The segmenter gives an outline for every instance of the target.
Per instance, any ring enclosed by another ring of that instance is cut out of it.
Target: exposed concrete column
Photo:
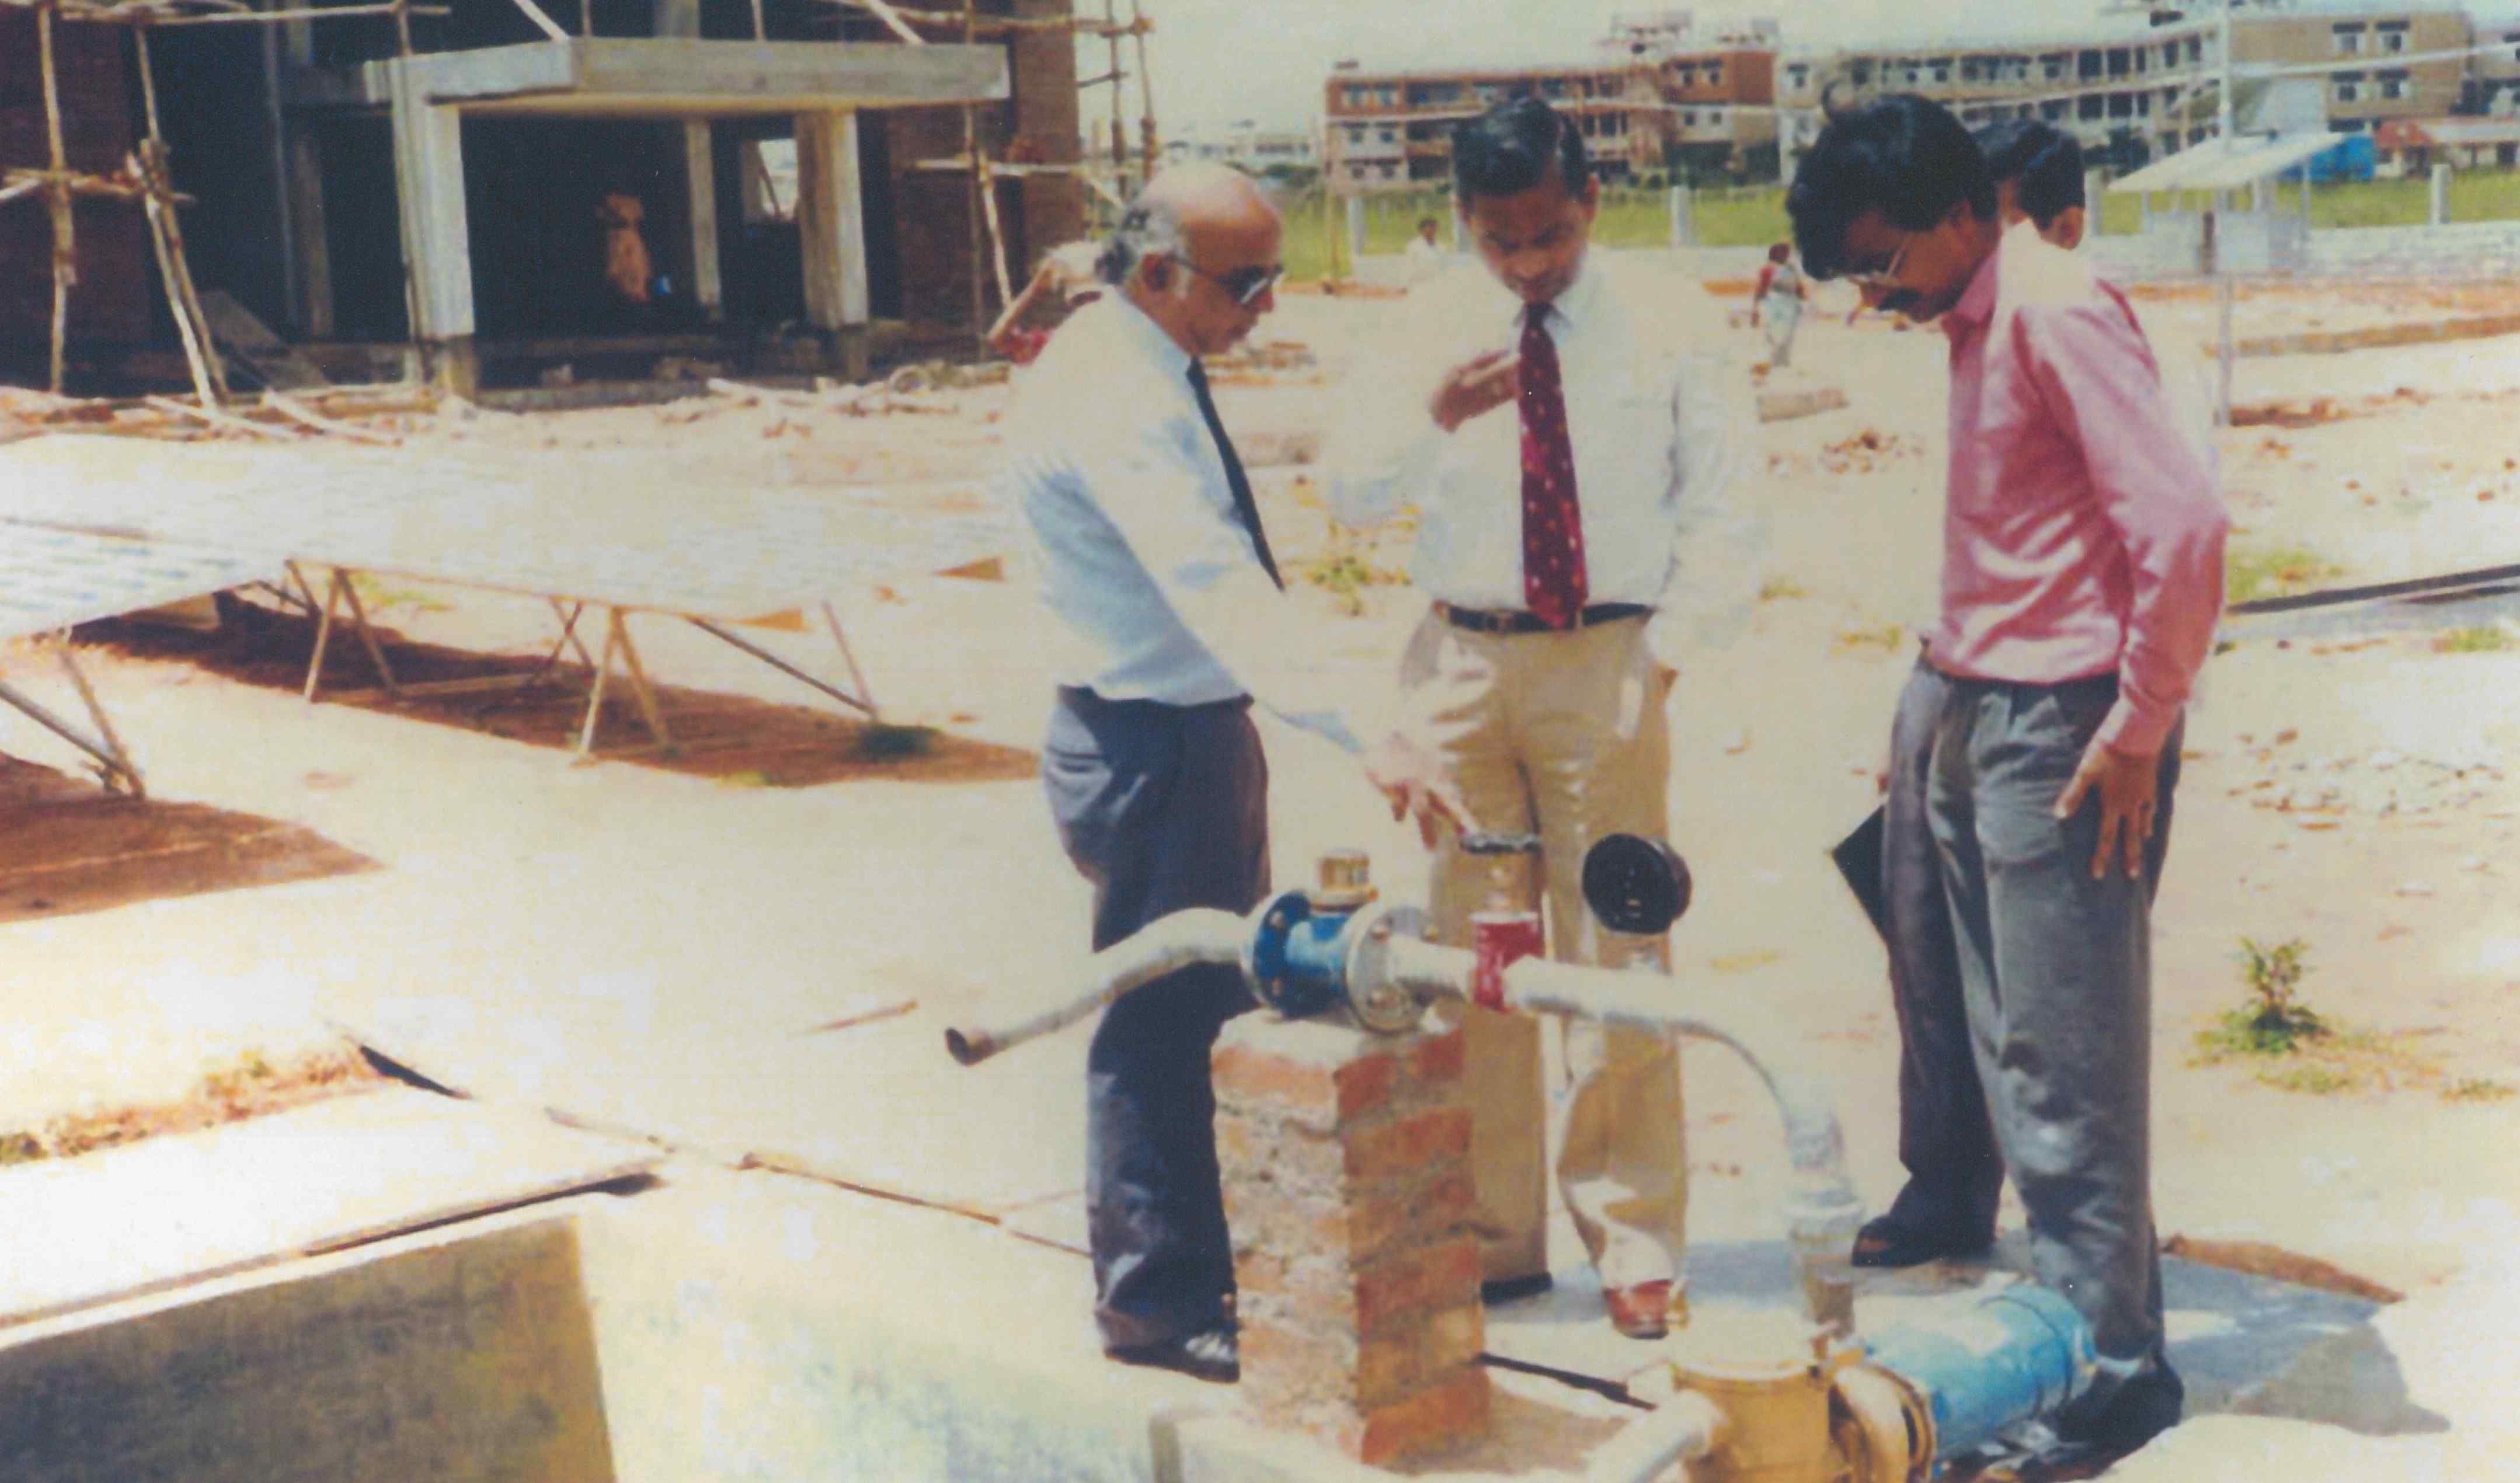
[[[2447,224],[2449,220],[2448,199],[2452,168],[2448,163],[2435,163],[2430,168],[2429,224],[2437,227]]]
[[[320,140],[315,126],[301,120],[288,128],[286,188],[291,198],[290,225],[295,241],[292,311],[296,333],[301,339],[326,339],[335,334],[335,309],[324,203]]]
[[[430,378],[446,390],[470,397],[478,387],[478,365],[473,343],[475,321],[460,116],[455,107],[429,104],[422,93],[408,59],[383,63],[390,82],[395,169],[407,292],[413,335],[428,360]]]
[[[1693,219],[1693,197],[1690,186],[1674,184],[1667,191],[1668,234],[1670,247],[1676,248],[1695,246]]]
[[[724,319],[722,276],[711,122],[702,118],[684,122],[684,155],[692,251],[694,295],[704,317],[713,322]]]
[[[833,340],[851,380],[863,380],[868,370],[871,312],[857,117],[851,110],[797,114],[794,122],[799,177],[798,222],[808,323]]]
[[[1367,241],[1366,202],[1362,195],[1350,195],[1345,201],[1345,221],[1351,273],[1361,276],[1361,266]]]

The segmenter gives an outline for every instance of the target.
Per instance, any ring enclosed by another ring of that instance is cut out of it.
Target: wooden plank
[[[614,1475],[574,1223],[561,1217],[505,1229],[468,1228],[391,1249],[302,1265],[249,1285],[0,1333],[0,1471],[17,1483],[306,1483],[342,1479],[497,1478],[508,1483],[602,1483]],[[155,1201],[125,1211],[131,1224],[147,1224],[166,1208]]]
[[[27,1164],[0,1172],[0,1323],[21,1323],[332,1249],[644,1173],[661,1161],[657,1152],[571,1132],[537,1118],[399,1090],[337,1100],[202,1133],[163,1138],[78,1158]]]
[[[267,388],[284,391],[320,388],[331,384],[321,369],[283,340],[242,304],[224,292],[213,290],[202,295],[202,309],[214,342],[250,369]]]

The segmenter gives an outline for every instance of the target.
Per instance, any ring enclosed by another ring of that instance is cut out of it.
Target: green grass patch
[[[2266,548],[2233,546],[2227,550],[2226,597],[2228,604],[2239,604],[2263,598],[2293,595],[2344,575],[2344,570],[2315,553],[2300,547]]]
[[[933,751],[941,735],[935,728],[876,722],[859,729],[849,743],[849,755],[856,760],[878,762],[901,761],[927,755]]]
[[[2515,1096],[2515,1089],[2511,1085],[2493,1078],[2470,1077],[2458,1079],[2445,1089],[2443,1095],[2446,1101],[2484,1102],[2503,1101]]]
[[[2429,181],[2421,176],[2402,179],[2319,184],[2311,187],[2309,214],[2314,229],[2423,225],[2429,221]],[[2447,212],[2452,222],[2520,219],[2520,171],[2465,170],[2452,174]],[[2135,197],[2110,194],[2102,199],[2099,231],[2110,235],[2139,232],[2143,208]],[[2211,203],[2205,193],[2165,193],[2152,198],[2156,210],[2201,211]],[[2297,184],[2275,187],[2276,208],[2297,214],[2302,210],[2302,188]]]
[[[2431,646],[2436,652],[2451,653],[2499,652],[2511,650],[2515,644],[2509,631],[2501,627],[2489,625],[2451,629],[2435,636]]]
[[[1770,602],[1801,599],[1809,596],[1808,590],[1790,577],[1775,576],[1769,578],[1763,583],[1758,596],[1760,602]]]
[[[2362,1076],[2353,1068],[2325,1062],[2314,1061],[2260,1072],[2256,1079],[2262,1084],[2281,1091],[2309,1095],[2328,1095],[2361,1090],[2364,1084]]]
[[[1705,247],[1762,246],[1791,237],[1780,186],[1700,188],[1693,193],[1691,212],[1695,241]],[[1282,203],[1286,231],[1282,252],[1290,280],[1313,281],[1326,277],[1333,265],[1341,278],[1355,275],[1347,245],[1344,202],[1333,202],[1326,208],[1324,195],[1317,187]],[[1453,210],[1450,191],[1424,190],[1378,194],[1365,199],[1365,253],[1373,256],[1402,253],[1423,218],[1432,217],[1439,222],[1439,242]],[[1605,187],[1593,241],[1610,247],[1664,247],[1670,244],[1669,202],[1663,190]]]

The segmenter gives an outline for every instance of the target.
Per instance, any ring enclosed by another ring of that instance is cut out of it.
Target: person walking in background
[[[1518,885],[1512,906],[1546,910],[1552,955],[1583,963],[1659,962],[1666,944],[1607,941],[1584,908],[1580,876],[1585,850],[1606,832],[1666,835],[1670,748],[1665,711],[1688,625],[1749,568],[1732,559],[1681,563],[1685,545],[1719,516],[1738,412],[1716,392],[1730,382],[1688,352],[1722,343],[1721,322],[1693,284],[1653,284],[1587,251],[1600,201],[1578,127],[1541,100],[1502,103],[1455,134],[1455,193],[1478,261],[1420,289],[1386,345],[1370,353],[1330,449],[1328,496],[1335,519],[1363,527],[1420,511],[1412,575],[1432,603],[1402,657],[1399,682],[1412,732],[1432,743],[1479,829],[1541,835],[1547,878]],[[1631,1337],[1661,1335],[1683,1249],[1687,1182],[1678,1060],[1668,1036],[1575,1022],[1565,1031],[1570,1083],[1562,1145],[1549,1156],[1539,1026],[1529,1018],[1465,1009],[1475,1191],[1491,1299],[1549,1285],[1545,1238],[1550,1163],[1601,1282],[1612,1324]],[[1429,905],[1437,939],[1467,946],[1471,914],[1489,906],[1487,866],[1450,838],[1438,841]]]
[[[1441,274],[1447,266],[1447,256],[1437,241],[1439,224],[1434,217],[1420,218],[1416,231],[1405,250],[1405,275],[1407,283],[1412,286],[1426,282]]]
[[[1751,311],[1752,328],[1760,328],[1764,319],[1772,368],[1780,369],[1789,366],[1791,349],[1809,289],[1800,270],[1792,263],[1792,246],[1781,241],[1772,246],[1753,290]]]
[[[1914,95],[1895,95],[1834,116],[1800,164],[1786,201],[1800,252],[1816,277],[1850,277],[1873,304],[1943,326],[1950,343],[1950,440],[1940,614],[1895,730],[1911,763],[1922,748],[1921,809],[1934,845],[1965,1022],[1998,1157],[1958,1152],[1976,1129],[1964,1107],[1947,1109],[1955,1148],[1930,1158],[1889,1216],[1860,1236],[1856,1256],[1922,1258],[1984,1245],[2004,1173],[2022,1197],[2038,1279],[2069,1299],[2092,1326],[2099,1374],[2052,1425],[2067,1449],[2130,1452],[2180,1418],[2184,1387],[2167,1359],[2149,1175],[2150,905],[2165,857],[2185,700],[2207,654],[2221,607],[2226,518],[2204,461],[2176,429],[2154,360],[2124,295],[2025,222],[2005,229],[1984,154],[1946,109]],[[1900,987],[1904,1033],[1925,1014],[1949,1026],[1948,986],[1910,981]],[[1920,780],[1893,776],[1893,797],[1913,793]]]

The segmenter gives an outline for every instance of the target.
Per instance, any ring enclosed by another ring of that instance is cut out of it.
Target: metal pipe
[[[1629,1423],[1590,1460],[1584,1475],[1588,1483],[1652,1483],[1674,1465],[1698,1461],[1714,1450],[1725,1416],[1712,1401],[1694,1391],[1685,1391],[1644,1416]]]
[[[1253,928],[1244,919],[1221,910],[1192,909],[1169,915],[1093,956],[1086,966],[1077,991],[1046,1011],[1008,1024],[947,1028],[945,1036],[948,1051],[961,1065],[971,1066],[1012,1047],[1057,1031],[1094,1013],[1135,988],[1182,968],[1201,965],[1238,965]]]
[[[1516,1011],[1572,1015],[1657,1032],[1673,1032],[1725,1045],[1747,1062],[1766,1087],[1781,1114],[1793,1175],[1784,1213],[1810,1318],[1834,1333],[1852,1329],[1852,1277],[1849,1249],[1864,1211],[1846,1165],[1844,1142],[1829,1088],[1816,1077],[1784,1069],[1789,1057],[1747,1024],[1742,1010],[1690,995],[1663,976],[1527,959],[1509,966],[1504,976],[1505,1007]],[[1393,942],[1388,949],[1392,979],[1419,994],[1469,998],[1474,962],[1469,952],[1418,942]]]

